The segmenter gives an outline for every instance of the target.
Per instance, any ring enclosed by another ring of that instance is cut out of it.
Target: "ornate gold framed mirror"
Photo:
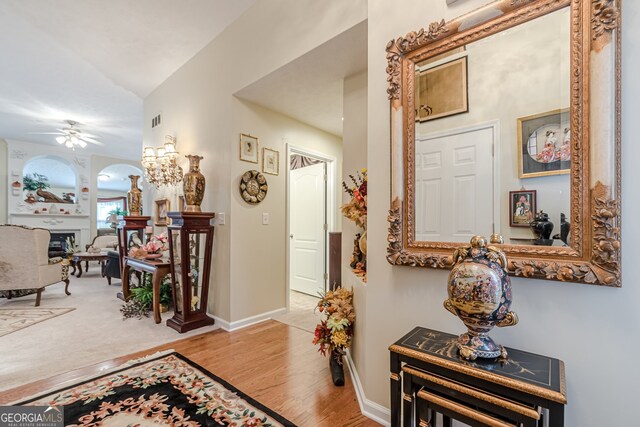
[[[613,286],[620,286],[620,0],[499,0],[449,22],[440,21],[387,43],[388,96],[391,102],[391,198],[387,259],[391,264],[438,268],[451,268],[453,250],[474,235],[502,234],[510,275]]]

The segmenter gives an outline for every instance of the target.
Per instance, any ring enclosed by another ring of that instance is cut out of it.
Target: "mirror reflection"
[[[414,211],[414,241],[468,242],[473,235],[502,234],[506,244],[530,244],[562,246],[569,244],[570,192],[570,167],[571,163],[569,107],[570,95],[570,15],[567,7],[526,23],[415,64],[414,97],[415,128]]]

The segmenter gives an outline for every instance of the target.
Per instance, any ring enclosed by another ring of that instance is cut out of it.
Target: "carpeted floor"
[[[64,425],[161,425],[207,425],[280,426],[295,426],[290,421],[240,391],[233,386],[178,353],[172,353],[132,361],[99,378],[89,378],[64,389],[52,391],[18,403],[22,405],[55,406],[64,407]]]
[[[46,308],[34,307],[32,308],[0,308],[0,336],[3,336],[43,321],[47,320],[74,310],[73,308]]]
[[[294,291],[290,291],[290,309],[288,313],[275,317],[272,319],[283,323],[313,333],[317,324],[324,319],[323,315],[315,309],[315,308],[320,298]]]
[[[40,308],[76,308],[68,313],[0,337],[0,390],[6,390],[23,384],[127,354],[147,349],[155,346],[216,329],[215,325],[180,334],[165,325],[166,319],[172,316],[172,312],[164,313],[160,324],[155,324],[152,317],[147,318],[123,320],[119,310],[123,302],[115,297],[120,287],[118,280],[111,286],[100,276],[98,265],[92,263],[88,272],[80,278],[71,277],[70,296],[64,295],[64,283],[48,286],[43,294]],[[10,300],[0,299],[0,309],[34,308],[35,295]]]

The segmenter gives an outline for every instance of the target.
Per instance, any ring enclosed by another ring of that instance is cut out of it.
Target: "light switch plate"
[[[225,214],[224,212],[220,212],[216,214],[217,220],[217,224],[220,225],[225,225]]]
[[[262,213],[262,224],[264,225],[268,225],[269,223],[269,213]]]

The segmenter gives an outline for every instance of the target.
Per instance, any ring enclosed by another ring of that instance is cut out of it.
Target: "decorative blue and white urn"
[[[453,259],[454,265],[448,279],[448,299],[444,301],[444,307],[463,321],[469,331],[459,336],[457,346],[462,357],[466,359],[507,357],[504,347],[498,345],[487,335],[494,326],[502,327],[515,325],[518,321],[517,315],[509,310],[512,298],[510,281],[506,271],[507,263],[505,254],[495,246],[487,246],[487,240],[481,236],[474,236],[469,245],[458,248],[454,253]],[[492,237],[492,241],[502,241],[500,236]]]

